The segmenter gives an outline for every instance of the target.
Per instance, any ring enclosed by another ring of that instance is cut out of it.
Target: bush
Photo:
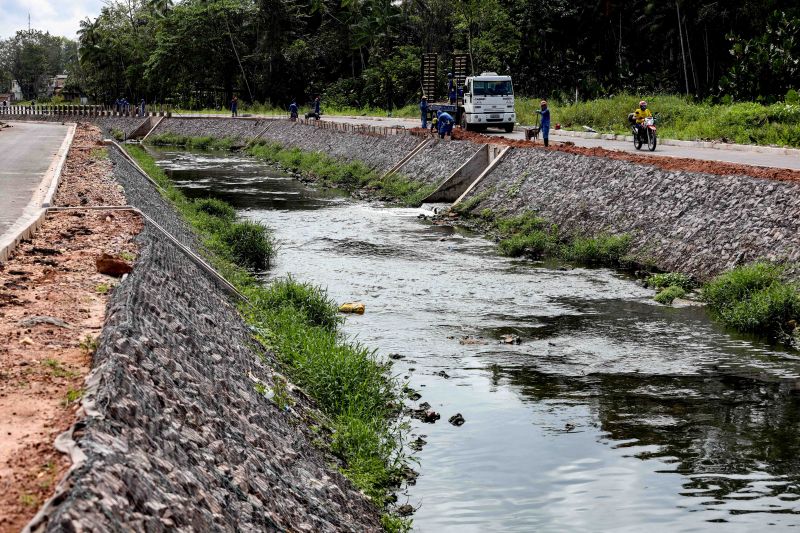
[[[623,258],[630,248],[630,235],[600,235],[596,237],[577,237],[562,248],[562,255],[566,260],[589,265],[604,265],[615,266],[621,264]]]
[[[658,292],[654,298],[655,301],[662,304],[667,305],[671,304],[676,298],[681,298],[685,296],[685,292],[683,288],[676,285],[672,285],[665,288]]]
[[[235,263],[248,269],[260,271],[268,269],[275,253],[272,235],[268,228],[257,222],[248,221],[231,224],[222,237],[222,241],[228,248]]]
[[[198,199],[193,202],[197,210],[212,216],[228,221],[234,221],[236,217],[236,213],[235,208],[226,202],[213,198],[208,198],[204,199]]]
[[[659,273],[649,276],[645,282],[646,286],[657,289],[661,289],[673,286],[679,287],[687,292],[692,290],[694,286],[694,283],[690,276],[680,273]]]
[[[551,239],[549,235],[543,231],[535,231],[528,234],[518,234],[503,240],[499,243],[500,254],[510,257],[516,257],[523,256],[540,257],[551,250]]]
[[[793,324],[800,316],[800,299],[796,286],[782,281],[783,267],[769,263],[760,262],[740,267],[716,277],[703,287],[703,297],[715,314],[727,325],[741,331],[748,332],[778,334],[793,329]]]
[[[290,277],[274,281],[264,290],[257,293],[256,305],[262,308],[276,309],[282,306],[288,306],[300,312],[308,324],[322,327],[329,330],[335,330],[342,321],[336,303],[328,297],[327,293],[319,287],[304,283],[298,283]]]

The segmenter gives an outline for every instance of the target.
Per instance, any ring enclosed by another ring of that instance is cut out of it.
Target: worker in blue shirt
[[[547,148],[549,139],[550,119],[550,111],[548,107],[547,101],[543,100],[540,103],[540,109],[535,112],[541,116],[540,127],[540,133],[541,133],[544,145]]]
[[[421,114],[421,125],[422,129],[427,129],[428,105],[426,96],[423,94],[419,105]]]
[[[456,104],[456,95],[457,95],[455,83],[452,72],[447,74],[448,80],[448,92],[449,100],[450,104]]]
[[[439,134],[442,139],[447,135],[452,136],[452,131],[454,123],[454,120],[452,116],[445,112],[443,112],[438,114],[438,130]]]
[[[290,119],[293,121],[297,120],[299,112],[299,110],[295,100],[293,100],[290,105],[289,107],[290,115]]]

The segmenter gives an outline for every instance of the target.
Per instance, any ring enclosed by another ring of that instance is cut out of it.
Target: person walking
[[[316,96],[314,103],[314,114],[316,119],[319,120],[320,118],[320,97]]]
[[[139,106],[139,108],[140,116],[143,117],[146,115],[146,107],[145,100],[143,99],[141,99]]]
[[[540,109],[535,112],[540,115],[540,133],[542,137],[545,148],[549,145],[549,132],[551,119],[550,118],[550,111],[546,100],[542,100],[540,103]]]
[[[428,109],[427,97],[423,94],[419,105],[421,114],[421,125],[422,129],[427,129]]]
[[[299,111],[298,107],[295,100],[293,99],[289,107],[290,116],[290,120],[292,121],[296,121],[298,117]]]
[[[238,115],[238,98],[235,94],[232,99],[230,108],[231,108],[232,117],[237,117]]]

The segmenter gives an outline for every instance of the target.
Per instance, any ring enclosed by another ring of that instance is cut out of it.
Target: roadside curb
[[[50,205],[60,182],[62,171],[77,128],[77,123],[69,123],[69,129],[65,138],[29,202],[19,219],[0,238],[0,262],[5,262],[21,240],[28,238],[40,227],[47,214],[47,209]]]

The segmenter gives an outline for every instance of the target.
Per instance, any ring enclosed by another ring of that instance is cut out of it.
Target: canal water
[[[652,294],[625,275],[605,269],[586,269],[498,257],[493,244],[480,236],[418,218],[422,211],[360,202],[334,191],[309,187],[257,161],[240,155],[162,151],[154,154],[178,185],[191,197],[217,197],[234,204],[242,217],[259,220],[274,229],[280,247],[273,276],[287,275],[323,286],[337,302],[363,301],[367,313],[348,317],[345,328],[349,336],[377,349],[383,357],[399,353],[394,372],[422,395],[422,399],[443,416],[434,425],[412,420],[412,440],[420,436],[428,443],[416,455],[420,477],[398,497],[416,508],[414,530],[426,532],[459,531],[743,531],[780,530],[800,524],[800,360],[797,353],[724,331],[698,307],[670,308],[653,303]],[[467,422],[458,428],[447,421],[458,412]],[[517,334],[521,344],[503,344],[502,337]]]

